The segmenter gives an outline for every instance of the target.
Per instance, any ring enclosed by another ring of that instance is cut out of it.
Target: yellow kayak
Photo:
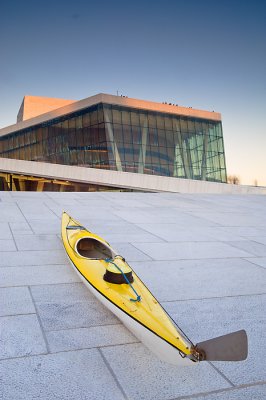
[[[75,270],[89,289],[107,308],[111,310],[138,339],[162,360],[175,365],[193,365],[193,362],[201,361],[205,359],[217,359],[217,355],[210,355],[211,358],[206,357],[206,349],[203,344],[208,342],[202,342],[202,346],[195,346],[178,327],[122,256],[117,253],[104,239],[91,232],[64,212],[62,216],[62,240],[69,259]]]

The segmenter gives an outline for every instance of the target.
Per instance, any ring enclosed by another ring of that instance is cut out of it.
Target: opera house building
[[[226,168],[221,115],[216,112],[198,110],[173,104],[152,102],[105,94],[99,94],[80,101],[57,99],[43,97],[25,96],[19,111],[16,124],[0,130],[0,157],[12,159],[116,171],[215,182],[226,182]]]

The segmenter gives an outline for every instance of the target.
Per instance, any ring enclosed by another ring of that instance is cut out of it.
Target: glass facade
[[[203,119],[143,110],[121,106],[100,103],[91,107],[0,137],[0,156],[9,158],[38,161],[130,172],[168,176],[220,182],[226,182],[226,170],[222,128],[221,122]]]

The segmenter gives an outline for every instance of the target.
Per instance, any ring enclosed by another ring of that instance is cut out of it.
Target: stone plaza
[[[92,193],[24,192],[0,192],[0,400],[60,399],[131,400],[179,400],[183,399],[214,400],[262,400],[266,398],[266,348],[264,343],[266,324],[266,197],[262,195],[242,195],[96,192]],[[93,297],[70,266],[61,241],[61,211],[66,211],[90,230],[106,239],[129,263],[171,316],[194,343],[244,328],[249,337],[249,354],[246,361],[237,363],[205,362],[187,367],[177,367],[161,362],[128,331],[115,316]]]

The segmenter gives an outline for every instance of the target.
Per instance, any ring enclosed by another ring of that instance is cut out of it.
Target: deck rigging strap
[[[110,263],[114,265],[119,271],[123,276],[128,285],[129,285],[134,292],[136,296],[136,299],[132,298],[130,298],[130,301],[135,302],[139,302],[141,301],[141,297],[137,292],[133,286],[130,282],[125,274],[119,266],[115,263],[113,259],[109,258],[106,258],[105,261],[106,263]]]
[[[85,227],[78,225],[67,225],[66,228],[68,230],[84,230],[88,231],[87,230]]]

